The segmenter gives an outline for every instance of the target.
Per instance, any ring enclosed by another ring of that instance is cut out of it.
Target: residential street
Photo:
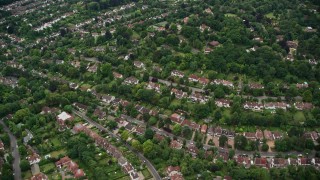
[[[151,126],[151,129],[158,133],[162,135],[168,136],[168,137],[172,138],[176,137],[174,135],[161,129],[156,128]],[[129,116],[122,114],[122,117],[125,117],[127,121],[138,124],[139,125],[143,125],[143,122]],[[269,157],[273,157],[279,154],[279,152],[265,152],[261,151],[258,153],[262,156]],[[256,153],[252,151],[247,151],[235,150],[235,155],[241,155],[245,154],[251,156],[252,156]],[[214,147],[223,152],[230,151],[226,148],[223,148],[215,146],[209,145],[205,145],[205,144],[203,145],[204,149],[214,148]],[[288,152],[284,152],[281,154],[286,154],[297,155],[302,154],[302,152],[292,151]],[[177,137],[179,140],[184,141],[184,139],[187,143],[191,143],[193,141],[189,140],[188,140],[182,137]],[[315,151],[312,151],[309,155],[313,157],[315,155]]]
[[[147,158],[146,158],[140,153],[136,151],[129,145],[125,143],[124,145],[131,151],[137,155],[140,159],[140,160],[146,164],[148,168],[151,172],[153,176],[156,180],[161,180],[161,176],[158,173],[154,166],[149,162]],[[73,109],[73,113],[85,120],[90,124],[94,126],[100,130],[106,132],[107,132],[113,137],[119,140],[120,140],[120,136],[117,135],[112,133],[112,132],[105,128],[103,126],[87,117],[86,115],[78,111],[74,110]]]
[[[0,123],[3,127],[5,132],[7,132],[9,136],[10,140],[10,144],[12,152],[12,156],[14,157],[13,165],[14,175],[14,179],[16,180],[20,180],[22,179],[20,165],[20,155],[18,149],[17,141],[16,137],[12,134],[10,130],[5,124],[2,119],[1,121],[0,119]]]

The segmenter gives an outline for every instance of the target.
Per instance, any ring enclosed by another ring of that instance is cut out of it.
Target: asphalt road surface
[[[10,130],[5,124],[2,119],[1,121],[0,119],[0,124],[2,124],[4,131],[8,133],[10,140],[10,144],[12,152],[12,156],[14,157],[13,165],[14,175],[14,179],[16,180],[20,180],[22,179],[21,175],[20,162],[20,155],[18,149],[17,140],[15,136],[14,136]]]
[[[143,163],[145,163],[148,168],[151,172],[151,173],[156,180],[161,180],[161,177],[155,168],[147,158],[146,158],[140,153],[136,151],[129,145],[125,143],[124,145],[131,151],[137,155]],[[87,117],[86,115],[78,111],[74,110],[73,109],[73,113],[85,120],[90,124],[94,126],[100,130],[106,132],[107,132],[113,137],[120,140],[120,136],[117,135],[113,133],[107,129],[103,127],[103,126]]]

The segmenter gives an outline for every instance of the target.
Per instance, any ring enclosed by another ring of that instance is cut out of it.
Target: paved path
[[[16,180],[20,180],[22,179],[21,175],[20,162],[20,155],[18,149],[17,140],[15,136],[14,136],[10,130],[5,124],[2,119],[1,121],[0,119],[0,124],[2,124],[4,131],[8,133],[10,140],[10,144],[12,152],[12,156],[14,157],[13,165],[14,175],[14,179]]]
[[[125,143],[124,145],[131,151],[137,155],[140,159],[140,160],[146,164],[148,168],[151,172],[151,173],[156,180],[161,180],[161,176],[160,176],[155,168],[148,159],[143,156],[140,152],[138,152],[132,148],[129,144]],[[104,132],[108,132],[110,135],[118,140],[122,139],[121,138],[121,137],[113,133],[107,129],[105,128],[100,124],[94,121],[89,118],[84,114],[78,111],[74,110],[73,109],[73,113],[85,120],[90,124],[94,126],[100,130]]]

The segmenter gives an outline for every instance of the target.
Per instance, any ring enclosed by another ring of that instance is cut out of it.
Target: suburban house
[[[4,151],[4,144],[0,138],[0,150],[3,151]]]
[[[97,63],[94,63],[94,64],[90,66],[90,64],[88,64],[87,69],[87,71],[92,73],[96,73],[98,69],[98,67]]]
[[[205,134],[207,131],[208,126],[205,124],[204,123],[201,127],[201,133]]]
[[[185,117],[180,115],[176,113],[172,114],[170,118],[172,122],[174,122],[179,124],[183,123],[182,122],[185,118]]]
[[[71,115],[65,112],[63,112],[56,117],[56,118],[59,125],[59,130],[62,131],[66,129],[67,127],[66,122],[69,121],[73,121],[74,117]]]
[[[277,131],[273,132],[272,131],[273,137],[274,140],[282,139],[282,137],[283,137],[281,133]]]
[[[189,99],[193,102],[205,103],[209,100],[208,97],[205,96],[200,93],[196,92],[193,92],[189,97]]]
[[[176,98],[180,99],[185,98],[187,97],[187,93],[182,91],[183,90],[179,90],[175,88],[172,88],[171,91],[171,95],[174,94]]]
[[[40,173],[37,174],[31,177],[31,180],[49,180],[49,177],[48,179],[47,175],[44,174],[40,172]]]
[[[204,54],[208,54],[213,51],[212,50],[212,49],[207,47],[207,48],[204,49]]]
[[[215,103],[218,107],[221,107],[230,108],[231,101],[227,99],[217,99],[216,98]]]
[[[221,135],[224,135],[230,138],[234,138],[235,136],[235,132],[232,131],[227,129],[221,129]]]
[[[259,167],[266,168],[268,167],[268,162],[266,158],[255,158],[254,163],[254,165]]]
[[[115,98],[114,96],[104,95],[102,97],[101,95],[101,100],[106,103],[109,104],[111,104]]]
[[[181,126],[187,126],[191,129],[198,131],[200,129],[200,125],[194,122],[188,121],[190,120],[185,119],[181,124]]]
[[[229,87],[229,88],[233,88],[234,86],[232,82],[226,80],[216,79],[211,83],[218,85],[221,85]]]
[[[210,82],[210,80],[206,78],[202,77],[199,78],[199,83],[204,86],[208,85]]]
[[[151,89],[156,91],[157,93],[161,93],[160,86],[161,85],[153,82],[149,82],[147,85],[147,89]]]
[[[308,88],[309,86],[307,82],[303,82],[305,83],[297,83],[296,86],[298,89]]]
[[[288,166],[288,160],[283,158],[272,158],[271,160],[270,167],[273,168],[273,167],[278,168],[283,168]]]
[[[250,109],[255,111],[259,111],[263,109],[264,105],[263,107],[263,104],[258,103],[254,102],[247,102],[243,105],[244,109]]]
[[[249,140],[255,141],[256,139],[256,133],[250,132],[244,132],[244,134],[243,135]]]
[[[309,110],[313,108],[313,104],[312,103],[304,102],[296,102],[295,104],[294,102],[294,107],[298,110]]]
[[[96,108],[93,114],[95,116],[99,119],[97,120],[104,120],[106,117],[106,112],[105,112],[99,108]]]
[[[142,69],[145,69],[145,66],[143,62],[139,61],[134,61],[133,63],[135,67]]]
[[[178,78],[183,78],[184,77],[184,73],[183,72],[176,70],[174,70],[171,72],[171,76],[180,77]]]
[[[212,41],[207,44],[212,47],[216,47],[220,45],[221,44],[217,41]]]
[[[250,158],[246,156],[238,155],[235,159],[235,160],[238,165],[242,165],[246,168],[250,168],[250,167],[252,163],[251,159]]]
[[[264,136],[265,139],[270,140],[274,140],[272,132],[268,130],[264,130],[263,132]]]
[[[137,78],[133,77],[129,77],[124,80],[124,84],[131,85],[136,85],[140,82],[139,81]]]
[[[51,108],[47,106],[45,106],[41,109],[43,110],[39,113],[42,114],[46,114],[57,113],[59,110],[56,108]]]
[[[199,154],[199,149],[193,144],[195,143],[189,143],[191,144],[187,145],[187,150],[193,157],[197,156],[198,152]]]
[[[199,28],[201,32],[204,32],[206,30],[210,31],[211,28],[208,26],[204,24],[201,24]]]
[[[285,110],[290,106],[286,103],[282,102],[268,102],[270,103],[265,103],[264,106],[265,109],[273,110],[277,109],[281,109]]]
[[[307,139],[311,139],[313,141],[317,141],[318,137],[319,139],[319,134],[315,131],[311,131],[313,132],[305,132],[303,136],[304,137]]]
[[[88,108],[86,105],[76,102],[72,104],[74,105],[73,106],[78,110],[82,112],[86,112]]]
[[[182,149],[183,144],[176,140],[172,140],[170,143],[170,148],[177,149]]]
[[[75,178],[80,178],[84,176],[85,176],[85,174],[81,168],[80,170],[78,164],[73,161],[67,156],[65,156],[55,163],[56,167],[60,169],[64,168],[69,171],[72,172]]]
[[[255,83],[252,83],[248,84],[248,87],[251,89],[264,89],[264,86],[260,84]]]
[[[27,159],[30,165],[36,164],[40,162],[41,158],[40,157],[37,153],[32,153],[31,155],[27,157]]]
[[[119,73],[115,72],[113,72],[113,74],[114,78],[119,79],[123,78],[123,75]]]
[[[168,177],[172,180],[183,180],[183,177],[181,172],[181,168],[178,166],[168,166],[166,169],[166,173]]]
[[[197,75],[193,74],[191,74],[188,78],[189,81],[192,82],[198,82],[199,78]]]

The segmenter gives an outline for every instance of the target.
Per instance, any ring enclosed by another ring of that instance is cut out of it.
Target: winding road
[[[12,151],[12,155],[14,158],[13,165],[14,175],[14,179],[16,180],[20,180],[22,179],[20,165],[20,155],[18,149],[17,140],[15,136],[14,136],[10,130],[3,121],[4,120],[0,120],[0,124],[2,125],[5,132],[8,133],[10,140],[10,144]]]
[[[129,144],[125,143],[123,144],[131,151],[138,156],[141,161],[145,163],[148,168],[151,172],[151,173],[156,180],[161,180],[161,177],[155,168],[150,161],[146,158],[140,153],[134,150]],[[74,110],[73,109],[73,113],[80,117],[86,121],[90,124],[94,126],[100,130],[100,131],[107,132],[113,137],[120,141],[121,137],[113,133],[107,129],[105,128],[100,124],[94,121],[89,118],[84,114],[78,111]]]

